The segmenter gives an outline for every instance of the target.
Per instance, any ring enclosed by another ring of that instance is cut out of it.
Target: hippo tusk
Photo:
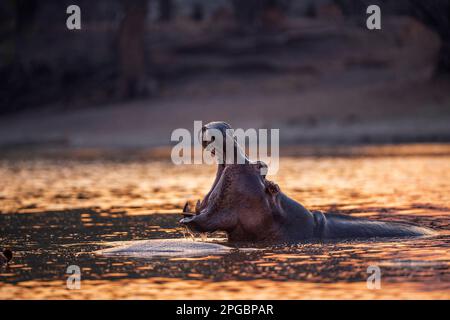
[[[200,212],[200,208],[201,204],[200,200],[197,200],[197,202],[195,208],[195,212],[198,213]]]
[[[186,202],[185,206],[184,204],[183,212],[181,213],[184,217],[188,217],[196,215],[195,213],[190,212],[190,207],[188,202]]]

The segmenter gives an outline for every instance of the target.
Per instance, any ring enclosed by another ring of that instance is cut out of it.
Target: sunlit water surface
[[[3,158],[0,162],[0,247],[10,247],[16,252],[12,264],[0,268],[0,299],[41,298],[91,298],[216,299],[228,298],[243,299],[374,298],[450,298],[450,155],[408,155],[399,156],[355,157],[316,157],[282,158],[278,175],[273,178],[286,193],[309,208],[383,220],[408,222],[430,227],[440,232],[439,236],[428,238],[304,243],[293,245],[249,245],[259,250],[244,251],[236,250],[226,254],[191,257],[162,257],[150,259],[99,256],[91,253],[116,241],[179,238],[185,237],[184,231],[177,223],[181,209],[186,200],[196,201],[208,191],[214,178],[215,168],[206,166],[175,166],[168,162],[148,159],[119,161],[107,160],[77,160],[38,158],[24,160]],[[78,265],[81,269],[81,290],[69,290],[66,285],[68,265]],[[372,264],[381,268],[381,289],[367,289],[367,268]],[[227,244],[223,234],[217,233],[208,237]]]

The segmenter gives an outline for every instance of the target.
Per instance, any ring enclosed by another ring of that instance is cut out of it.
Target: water
[[[271,245],[251,244],[256,250],[195,257],[164,257],[149,259],[98,256],[91,253],[113,242],[135,240],[184,238],[185,230],[177,224],[180,212],[186,200],[195,201],[207,192],[214,178],[215,168],[204,166],[174,166],[170,163],[149,158],[121,160],[104,158],[96,159],[34,157],[4,158],[0,161],[0,178],[3,184],[0,188],[0,247],[11,247],[16,255],[11,266],[0,268],[0,298],[154,298],[166,299],[213,298],[272,298],[276,299],[341,298],[450,298],[450,152],[416,154],[414,150],[401,156],[379,152],[374,156],[281,158],[279,174],[274,178],[283,191],[309,208],[377,219],[408,222],[430,227],[440,232],[438,236],[428,238],[330,242],[326,243],[311,242],[292,245]],[[81,290],[68,290],[66,286],[68,265],[79,265],[82,271]],[[381,268],[381,290],[369,290],[366,285],[367,269],[371,264]],[[216,233],[198,238],[194,241],[213,241],[226,244],[224,233]],[[423,145],[420,150],[436,147]]]

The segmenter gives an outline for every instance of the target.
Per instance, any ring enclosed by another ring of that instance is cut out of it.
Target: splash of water
[[[207,233],[198,233],[198,234],[191,231],[187,226],[183,226],[182,232],[185,239],[188,239],[194,241],[207,241],[208,235]]]
[[[196,236],[195,235],[187,226],[183,226],[183,237],[186,239],[194,241],[196,240]]]

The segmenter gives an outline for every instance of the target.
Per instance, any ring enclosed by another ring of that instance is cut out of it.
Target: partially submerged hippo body
[[[370,220],[337,214],[324,214],[318,211],[311,212],[282,192],[276,184],[266,179],[265,175],[261,173],[264,168],[265,164],[261,162],[252,163],[246,156],[241,147],[234,142],[236,157],[245,157],[244,164],[228,163],[219,163],[215,180],[210,191],[201,202],[198,202],[194,212],[190,212],[189,205],[185,206],[184,213],[185,217],[180,220],[181,224],[196,232],[213,232],[218,230],[227,232],[229,241],[265,241],[274,242],[293,241],[313,239],[342,239],[380,237],[407,237],[429,235],[434,234],[433,230],[422,227],[406,224]],[[202,128],[202,140],[211,140],[211,143],[203,142],[203,147],[211,149],[214,140],[207,136],[210,129],[220,130],[224,137],[229,136],[231,127],[223,122],[212,122]],[[215,149],[215,155],[224,157],[227,148]]]

